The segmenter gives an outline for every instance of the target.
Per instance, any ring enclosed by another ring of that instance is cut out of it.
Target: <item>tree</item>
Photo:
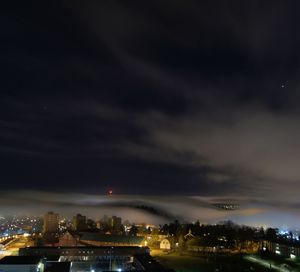
[[[96,229],[96,225],[95,221],[91,220],[93,219],[88,219],[86,223],[88,229]]]
[[[266,239],[270,241],[275,241],[277,238],[277,230],[273,228],[268,228],[266,231]]]
[[[130,229],[129,234],[131,236],[137,236],[138,230],[138,228],[134,225],[132,225]]]

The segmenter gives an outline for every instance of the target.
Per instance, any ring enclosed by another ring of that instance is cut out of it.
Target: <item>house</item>
[[[78,233],[68,230],[61,236],[60,235],[59,242],[59,246],[63,246],[68,247],[73,246],[77,246],[79,245],[79,241],[80,235]]]
[[[166,250],[170,250],[171,248],[171,242],[167,239],[166,238],[164,239],[160,242],[160,249]]]

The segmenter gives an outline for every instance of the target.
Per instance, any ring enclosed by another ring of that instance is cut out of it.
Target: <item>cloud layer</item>
[[[36,1],[30,11],[23,5],[16,7],[6,6],[7,15],[1,19],[7,27],[3,35],[5,42],[1,44],[1,56],[2,90],[0,96],[0,178],[3,190],[20,190],[24,189],[63,192],[103,193],[110,187],[118,193],[133,195],[173,195],[240,198],[270,205],[296,207],[298,203],[300,173],[298,168],[300,147],[298,139],[300,132],[299,93],[299,34],[298,1],[264,1],[199,3],[199,1],[156,1],[151,4],[91,1],[87,4],[79,1],[53,1],[48,5]]]
[[[15,191],[2,193],[0,202],[1,206],[0,215],[9,215],[13,214],[22,215],[42,215],[51,210],[58,212],[61,218],[65,217],[70,218],[79,212],[97,221],[105,215],[117,215],[134,223],[161,224],[168,223],[176,219],[182,222],[194,222],[198,220],[202,223],[206,224],[210,223],[212,224],[227,220],[231,220],[239,224],[245,224],[260,227],[266,227],[270,226],[282,228],[296,228],[299,224],[299,208],[285,205],[275,206],[261,202],[254,203],[249,199],[241,198],[233,202],[241,204],[239,210],[229,211],[218,209],[214,206],[214,203],[228,203],[228,198],[224,197],[220,198],[216,197],[168,196],[123,195],[103,196],[89,194],[71,194],[51,193],[39,191]]]

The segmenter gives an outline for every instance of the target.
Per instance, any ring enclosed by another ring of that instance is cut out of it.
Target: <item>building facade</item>
[[[86,229],[87,228],[86,221],[86,216],[80,215],[82,214],[77,214],[77,215],[73,217],[73,229],[76,231],[82,231]]]
[[[277,255],[281,256],[285,258],[296,259],[300,260],[300,248],[298,244],[298,246],[281,243],[267,241],[263,241],[262,250],[264,252],[270,252]]]
[[[53,233],[58,232],[59,228],[59,215],[57,213],[49,212],[48,213],[44,215],[44,224],[43,229],[44,233]]]
[[[45,260],[43,259],[39,256],[7,256],[0,260],[0,272],[44,272],[45,264]]]
[[[78,246],[80,245],[79,241],[80,237],[78,234],[74,233],[73,232],[68,230],[69,231],[67,231],[59,237],[59,246],[69,247],[74,246]]]

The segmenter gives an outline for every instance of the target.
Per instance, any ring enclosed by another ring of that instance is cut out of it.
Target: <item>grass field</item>
[[[152,253],[152,256],[163,265],[167,268],[173,269],[177,272],[217,272],[215,271],[224,272],[242,272],[251,271],[260,272],[273,271],[262,266],[258,264],[254,264],[246,260],[240,256],[233,255],[229,256],[212,255],[210,256],[195,256],[181,255],[178,253],[174,253],[168,254],[157,251]]]

